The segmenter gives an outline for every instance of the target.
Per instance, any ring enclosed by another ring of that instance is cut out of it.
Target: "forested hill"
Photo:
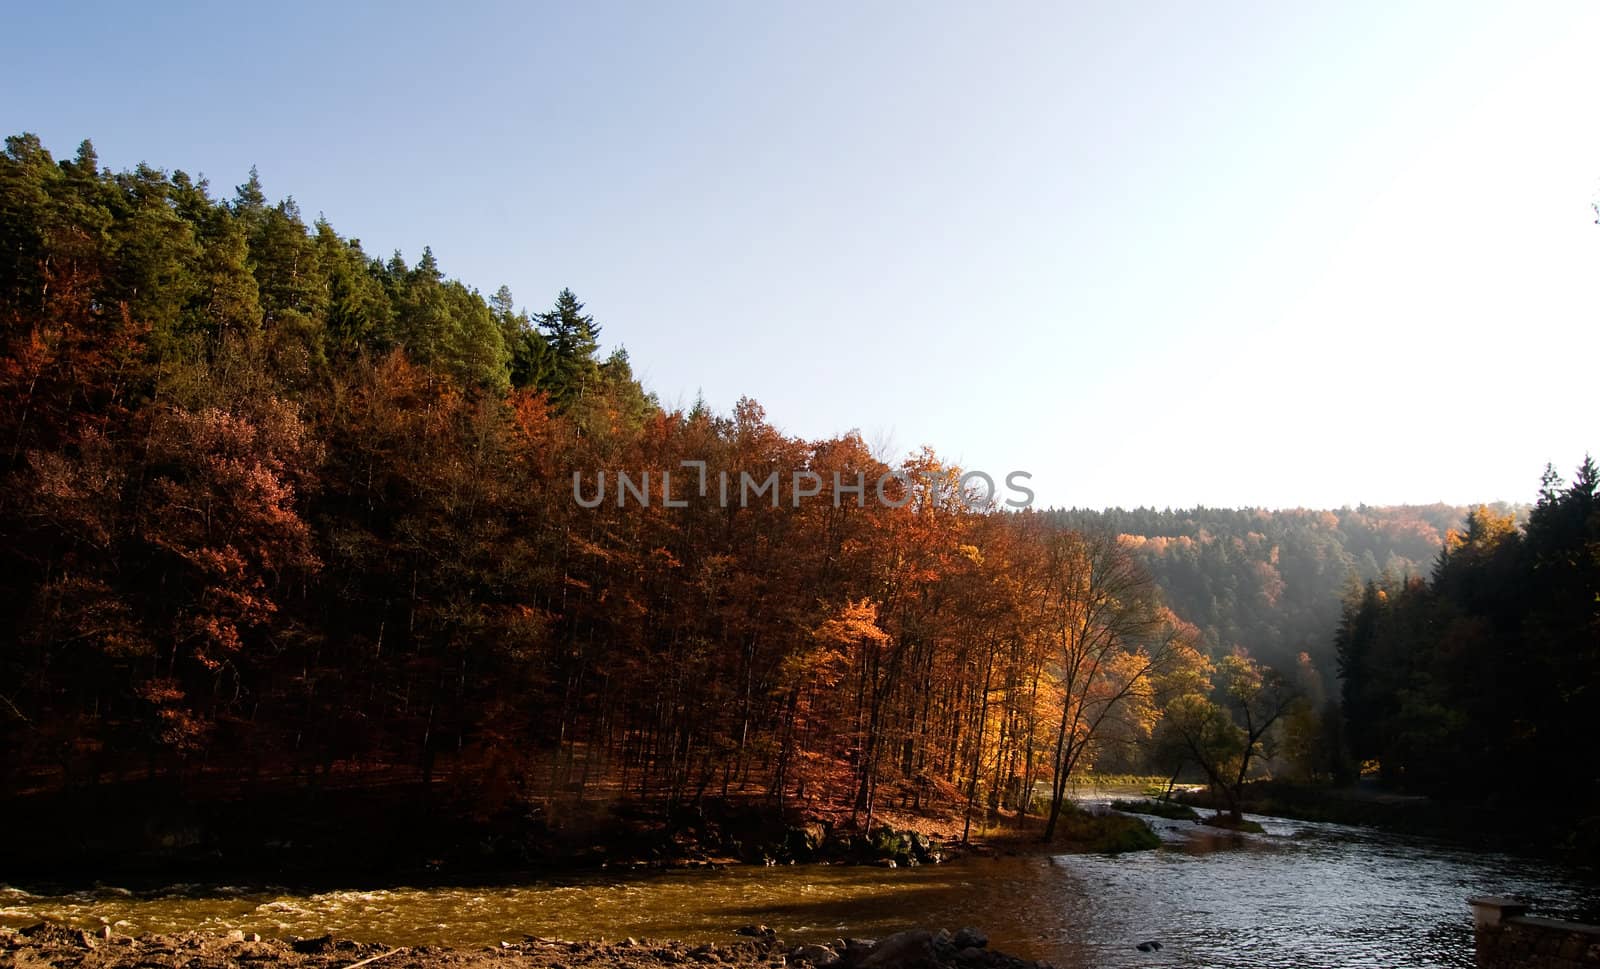
[[[104,170],[87,141],[66,161],[23,134],[0,152],[0,630],[0,831],[0,869],[18,849],[53,871],[56,845],[36,825],[105,829],[112,796],[118,822],[84,858],[146,844],[175,805],[246,804],[234,848],[291,840],[311,859],[358,846],[386,866],[401,843],[418,866],[442,855],[476,864],[485,829],[504,835],[497,858],[518,867],[595,802],[678,806],[741,798],[871,831],[878,813],[939,800],[983,812],[1030,809],[1045,785],[1054,826],[1077,773],[1178,765],[1170,755],[1222,757],[1247,723],[1285,715],[1290,679],[1225,651],[1236,645],[1286,669],[1304,649],[1327,677],[1342,592],[1364,578],[1427,572],[1463,508],[999,514],[960,499],[960,470],[927,448],[890,467],[855,433],[820,441],[786,436],[747,398],[728,415],[665,409],[634,378],[625,353],[600,354],[600,326],[568,290],[537,315],[446,276],[434,257],[376,259],[322,218],[308,225],[290,199],[271,204],[254,174],[225,199],[178,169]],[[1338,757],[1302,722],[1285,756],[1303,776],[1327,776]],[[333,781],[374,801],[346,803],[363,828],[341,825],[322,799]],[[1411,679],[1374,677],[1361,695],[1377,710]],[[1421,654],[1404,669],[1420,682],[1433,673]]]
[[[448,277],[434,257],[376,259],[322,218],[308,226],[291,200],[271,204],[254,174],[224,199],[179,169],[104,170],[89,142],[59,161],[33,135],[14,136],[0,155],[0,630],[0,827],[50,848],[34,827],[6,818],[4,801],[61,795],[102,825],[96,790],[146,784],[172,803],[286,804],[230,827],[248,847],[288,839],[313,858],[362,838],[384,865],[398,843],[420,864],[458,849],[476,859],[481,824],[503,824],[505,863],[520,866],[543,850],[538,839],[597,800],[675,806],[738,797],[872,827],[879,808],[959,798],[987,809],[1030,807],[1042,782],[1059,817],[1071,775],[1149,735],[1159,701],[1179,688],[1209,689],[1210,668],[1120,543],[1075,533],[1035,515],[989,513],[957,498],[960,471],[927,449],[890,468],[855,433],[818,441],[784,436],[748,398],[729,415],[664,409],[634,380],[625,355],[600,356],[598,323],[567,290],[537,316]],[[328,825],[320,791],[331,777],[355,789],[413,791],[349,809],[362,826]],[[142,844],[155,800],[140,788],[105,850]],[[1234,662],[1217,676],[1260,680],[1262,672]],[[28,819],[65,816],[30,799]],[[442,815],[471,833],[446,838]],[[327,833],[309,842],[294,817]],[[704,467],[697,489],[684,464]]]
[[[1266,663],[1290,669],[1301,650],[1310,654],[1317,668],[1332,677],[1333,633],[1339,619],[1342,600],[1363,582],[1385,576],[1426,575],[1441,550],[1448,531],[1460,528],[1468,508],[1439,504],[1311,510],[1218,509],[1073,509],[1053,513],[1068,526],[1125,535],[1177,614],[1200,628],[1213,651],[1241,646]]]

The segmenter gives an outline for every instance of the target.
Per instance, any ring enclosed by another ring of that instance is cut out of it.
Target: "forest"
[[[1173,611],[1198,627],[1211,652],[1242,648],[1263,661],[1280,667],[1294,664],[1299,653],[1307,652],[1318,669],[1332,672],[1334,662],[1333,630],[1339,621],[1342,602],[1358,592],[1363,582],[1425,574],[1451,531],[1461,528],[1470,508],[1436,504],[1424,506],[1360,506],[1329,510],[1287,509],[1075,509],[1054,513],[1063,524],[1082,530],[1106,531],[1125,536],[1141,565],[1150,572]],[[1495,504],[1496,513],[1526,517],[1526,507]]]
[[[1463,539],[1445,538],[1461,510],[1442,507],[1301,512],[1006,512],[957,495],[961,470],[925,448],[891,467],[854,434],[809,441],[782,435],[748,397],[729,414],[666,409],[636,381],[624,350],[600,356],[600,326],[569,290],[536,313],[445,276],[433,254],[376,258],[321,218],[308,226],[292,199],[270,202],[256,173],[225,197],[178,169],[102,169],[89,142],[58,162],[34,135],[16,135],[0,158],[0,533],[0,746],[6,799],[168,788],[187,802],[267,796],[277,790],[410,787],[430,811],[558,825],[588,805],[633,801],[674,809],[732,796],[869,830],[888,805],[957,804],[969,817],[1035,811],[1051,837],[1076,779],[1091,771],[1196,772],[1239,808],[1238,788],[1264,762],[1293,777],[1332,779],[1349,751],[1412,783],[1453,762],[1439,748],[1469,741],[1554,751],[1518,717],[1489,728],[1463,705],[1481,661],[1512,640],[1544,657],[1499,680],[1544,728],[1593,737],[1579,715],[1595,684],[1594,536],[1592,467],[1570,489],[1543,494],[1523,535],[1502,512],[1475,511]],[[787,469],[871,481],[900,470],[893,502],[838,501],[657,504],[575,501],[574,474],[674,472],[693,460],[736,473]],[[1368,585],[1338,631],[1350,751],[1329,671],[1341,590]],[[1431,640],[1446,613],[1474,646]],[[1431,585],[1407,577],[1445,546]]]
[[[1103,747],[1147,735],[1171,677],[1204,678],[1208,663],[1121,543],[1030,516],[983,513],[954,492],[958,471],[927,450],[911,456],[894,502],[666,506],[575,502],[574,473],[677,471],[685,460],[739,472],[779,467],[878,480],[888,469],[857,436],[809,442],[780,435],[750,399],[729,415],[663,410],[634,380],[624,352],[597,359],[599,327],[570,291],[535,316],[444,277],[433,257],[375,259],[323,221],[307,227],[291,200],[269,205],[255,175],[224,201],[181,171],[101,171],[90,144],[59,164],[33,136],[16,136],[0,162],[4,310],[5,564],[0,604],[9,629],[0,675],[7,791],[98,788],[161,777],[196,793],[335,779],[348,783],[438,782],[480,814],[626,796],[678,804],[733,793],[844,811],[869,830],[881,789],[1015,807],[1049,784],[1058,811],[1068,777],[1089,768]]]
[[[1508,514],[1477,508],[1437,555],[1429,576],[1392,577],[1371,581],[1345,605],[1336,640],[1351,755],[1371,764],[1390,784],[1429,794],[1510,804],[1549,788],[1561,813],[1587,820],[1579,833],[1592,848],[1600,843],[1600,762],[1595,758],[1597,705],[1600,695],[1600,474],[1592,460],[1585,460],[1567,484],[1553,467],[1545,471],[1536,503],[1522,528]]]

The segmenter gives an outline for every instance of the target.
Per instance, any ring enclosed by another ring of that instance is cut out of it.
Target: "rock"
[[[963,927],[954,935],[953,944],[957,949],[976,948],[981,949],[988,946],[988,938],[984,933],[974,927]]]
[[[298,939],[292,942],[292,947],[295,952],[303,954],[319,954],[334,949],[335,943],[331,934],[305,939]]]
[[[775,930],[764,924],[753,924],[744,926],[736,930],[736,934],[743,936],[761,938],[768,938],[776,935]]]
[[[875,940],[865,939],[847,939],[836,943],[835,948],[841,955],[843,959],[853,965],[859,963],[872,949],[876,944]]]
[[[1161,942],[1153,940],[1140,943],[1135,947],[1138,951],[1146,953],[1160,951],[1163,947]]]
[[[898,867],[897,863],[895,859],[889,858],[891,859],[885,859],[881,862],[881,866],[889,869],[893,869]]]
[[[834,949],[827,946],[818,944],[802,944],[791,949],[787,954],[788,960],[798,964],[812,965],[818,967],[831,966],[841,961],[839,955]]]
[[[985,950],[977,947],[966,947],[957,951],[954,957],[957,964],[966,967],[983,965],[987,960],[987,954]]]
[[[110,940],[114,934],[110,924],[102,925],[102,926],[96,934],[97,937],[102,940]]]
[[[262,942],[262,937],[259,933],[251,932],[244,934],[244,941],[253,943]]]
[[[245,936],[242,930],[229,930],[224,937],[224,941],[232,943],[237,942],[241,943],[245,941]]]
[[[814,821],[803,825],[802,832],[813,851],[820,850],[826,843],[831,833],[831,825]]]
[[[36,944],[47,945],[60,945],[86,949],[91,947],[92,943],[89,933],[71,929],[49,923],[42,922],[19,930],[19,934]]]
[[[904,931],[887,937],[876,944],[857,963],[859,969],[937,969],[938,961],[933,948],[931,932],[922,929]]]
[[[762,961],[776,942],[776,935],[768,935],[751,942],[743,942],[719,948],[719,955],[722,961],[742,965],[746,965]]]

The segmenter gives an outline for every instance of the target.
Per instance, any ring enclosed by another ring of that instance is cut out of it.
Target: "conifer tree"
[[[584,306],[569,289],[562,289],[552,310],[539,315],[538,324],[551,348],[553,357],[547,389],[558,408],[565,409],[595,390],[599,375],[599,368],[595,357],[600,329],[591,316],[583,312]]]

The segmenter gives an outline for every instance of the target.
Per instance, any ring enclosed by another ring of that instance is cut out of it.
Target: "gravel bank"
[[[984,934],[972,929],[949,931],[908,930],[879,940],[840,940],[832,945],[787,946],[764,926],[747,926],[729,943],[697,945],[639,940],[575,942],[528,937],[491,947],[471,949],[426,946],[394,948],[326,937],[310,939],[265,939],[242,933],[121,936],[108,932],[94,933],[43,924],[20,930],[0,929],[0,969],[228,969],[255,964],[292,966],[307,969],[434,969],[438,967],[495,967],[501,969],[657,969],[711,965],[773,969],[793,966],[811,969],[1050,969],[1046,964],[1026,961],[988,949]]]

